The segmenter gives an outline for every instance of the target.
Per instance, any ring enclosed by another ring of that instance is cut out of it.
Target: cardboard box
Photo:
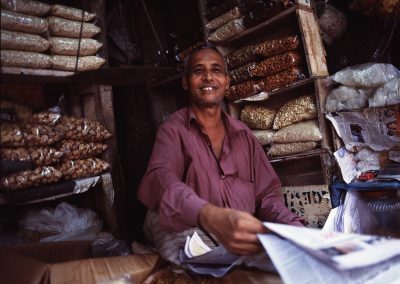
[[[38,283],[45,284],[49,283],[53,284],[66,283],[102,283],[125,275],[134,283],[141,283],[156,267],[159,257],[155,254],[122,256],[99,258],[91,258],[91,242],[83,241],[75,241],[73,242],[64,242],[44,243],[26,244],[0,247],[0,275],[1,283],[6,284]]]

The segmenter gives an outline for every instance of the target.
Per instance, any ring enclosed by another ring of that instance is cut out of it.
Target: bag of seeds
[[[39,52],[43,52],[48,49],[50,45],[48,41],[42,37],[38,35],[31,34],[13,31],[1,30],[1,40],[0,44],[2,50],[13,50],[22,51]]]
[[[1,0],[1,8],[8,10],[9,10],[23,14],[37,16],[41,16],[47,14],[50,10],[50,5],[38,1],[30,0],[29,1],[25,0]]]
[[[49,37],[50,47],[50,53],[56,55],[67,55],[74,56],[78,55],[78,45],[79,47],[79,56],[87,56],[96,54],[96,53],[102,45],[99,41],[92,39],[83,38],[79,39],[68,38],[58,37]]]
[[[278,73],[271,75],[257,81],[257,83],[260,87],[262,91],[267,92],[269,92],[282,87],[288,86],[297,81],[305,78],[305,76],[301,68],[296,66],[295,66]]]
[[[309,121],[299,122],[282,128],[276,132],[273,138],[273,142],[281,143],[302,142],[315,141],[319,141],[323,138],[319,128],[316,120],[307,120]]]
[[[256,81],[250,80],[240,84],[232,86],[228,89],[225,95],[226,98],[230,100],[235,100],[243,98],[249,97],[256,94],[260,91],[260,87],[257,83]]]
[[[272,140],[275,133],[275,131],[273,130],[253,130],[253,133],[257,139],[263,146],[271,144],[273,142]]]
[[[295,142],[293,143],[287,143],[279,144],[277,143],[272,145],[268,151],[267,154],[271,156],[281,156],[295,154],[305,152],[316,148],[318,143],[314,142]]]
[[[276,112],[276,111],[267,107],[259,105],[246,105],[241,112],[240,116],[240,120],[242,121],[251,128],[260,129],[270,129],[272,126]]]
[[[26,15],[10,11],[5,10],[1,10],[1,29],[13,31],[18,31],[33,34],[40,34],[46,32],[48,29],[48,21],[45,19],[33,16]]]
[[[96,56],[83,56],[78,58],[78,62],[77,63],[76,56],[56,55],[51,56],[52,62],[52,69],[58,70],[69,71],[82,71],[95,70],[100,68],[105,62],[103,58]]]
[[[51,5],[51,15],[53,15],[62,18],[75,21],[81,21],[86,22],[91,20],[96,16],[83,10],[76,8],[58,4],[54,4],[56,5]]]
[[[225,57],[228,68],[231,69],[241,66],[256,60],[257,56],[255,52],[256,46],[254,45],[250,45],[239,49],[229,54]]]
[[[47,69],[51,68],[51,57],[48,55],[40,53],[24,51],[5,50],[1,50],[1,65],[5,67],[19,67],[28,68]]]
[[[256,68],[257,64],[256,62],[252,62],[248,64],[233,70],[229,72],[230,82],[230,84],[235,85],[246,81],[251,79],[252,77],[253,70]]]
[[[216,42],[221,42],[225,40],[229,39],[240,33],[244,31],[243,20],[244,19],[240,18],[231,21],[219,28],[211,34],[208,38],[209,41]]]
[[[86,38],[90,38],[97,34],[101,31],[100,28],[93,24],[89,23],[85,23],[63,19],[58,17],[50,16],[48,19],[50,34],[53,36],[64,37],[75,38],[79,38],[81,37]],[[81,30],[81,24],[82,26],[82,33]]]
[[[274,120],[273,129],[279,129],[297,122],[301,122],[301,121],[313,119],[317,117],[317,110],[314,101],[313,97],[309,95],[305,95],[290,101],[281,107],[278,111]]]
[[[216,29],[224,25],[232,20],[240,18],[243,14],[242,13],[242,9],[238,7],[234,7],[234,8],[212,20],[207,23],[206,26],[209,29]]]

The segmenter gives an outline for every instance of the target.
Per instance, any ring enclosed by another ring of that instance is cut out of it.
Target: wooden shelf
[[[89,71],[80,72],[78,73],[54,70],[34,69],[27,68],[5,67],[1,67],[1,79],[3,83],[65,83],[88,84],[113,85],[135,85],[147,82],[152,82],[159,81],[165,78],[178,73],[179,72],[176,68],[166,67],[142,66],[126,66],[124,67],[112,67]]]
[[[320,148],[318,149],[314,149],[303,153],[299,153],[290,155],[273,157],[269,157],[270,162],[273,163],[291,160],[295,160],[302,159],[310,157],[319,156],[322,154],[326,154],[327,153],[326,150]]]
[[[4,191],[0,191],[0,205],[17,204],[35,203],[42,202],[48,200],[52,200],[70,195],[82,193],[87,191],[91,187],[97,184],[100,179],[99,175],[94,177],[92,177],[76,180],[61,181],[59,182],[50,184],[31,188],[14,190]]]

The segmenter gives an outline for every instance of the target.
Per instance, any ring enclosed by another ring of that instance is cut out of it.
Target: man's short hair
[[[228,73],[228,69],[227,64],[225,58],[221,52],[219,51],[215,45],[208,44],[204,44],[202,45],[197,47],[193,49],[185,59],[184,62],[184,71],[183,76],[187,77],[189,76],[191,71],[190,68],[192,58],[195,53],[201,50],[207,49],[211,49],[217,52],[221,57],[223,59],[225,72]]]

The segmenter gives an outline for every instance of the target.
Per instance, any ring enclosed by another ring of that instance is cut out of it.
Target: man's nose
[[[203,77],[205,81],[206,80],[209,81],[213,79],[211,70],[205,70]]]

